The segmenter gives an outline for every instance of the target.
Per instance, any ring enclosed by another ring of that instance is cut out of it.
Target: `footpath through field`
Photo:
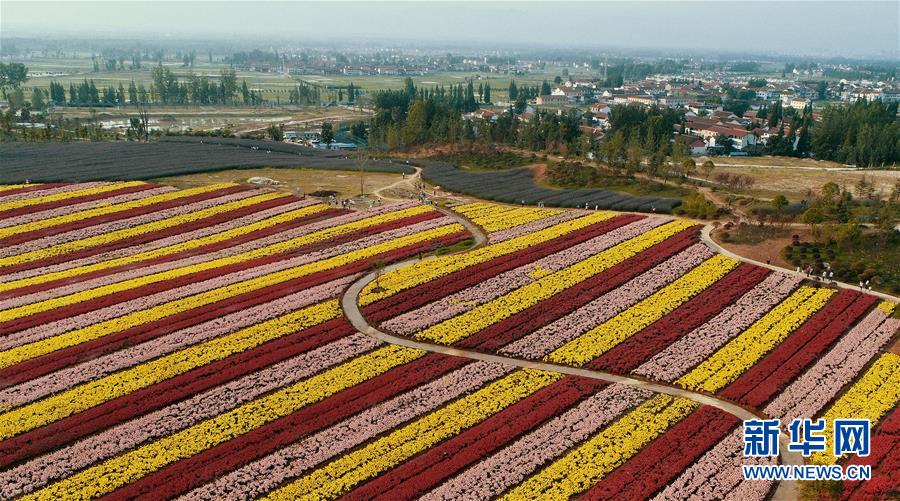
[[[379,272],[368,273],[351,284],[341,296],[341,307],[352,326],[360,332],[385,342],[411,348],[453,356],[504,364],[524,368],[555,372],[637,387],[660,393],[684,398],[719,409],[742,420],[766,418],[763,414],[712,395],[691,391],[683,388],[607,372],[481,352],[391,335],[377,329],[368,323],[359,307],[359,296],[362,290],[375,279],[378,273],[385,273],[417,263],[422,259],[415,258],[390,265]],[[474,237],[476,247],[484,245],[489,240],[483,230],[466,218],[452,211],[438,208],[442,212],[464,226]],[[780,433],[780,463],[787,465],[804,465],[803,457],[798,453],[786,450],[789,439],[785,433]],[[772,499],[797,499],[797,492],[795,482],[780,482]],[[731,254],[716,246],[720,251],[738,259],[747,260]],[[709,242],[708,225],[704,230],[705,239]],[[469,252],[471,248],[460,252]]]

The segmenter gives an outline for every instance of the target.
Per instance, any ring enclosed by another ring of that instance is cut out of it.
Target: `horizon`
[[[174,2],[43,2],[4,1],[1,5],[0,30],[6,40],[37,38],[140,41],[149,36],[168,41],[185,40],[196,41],[271,44],[282,42],[356,45],[368,42],[437,50],[453,46],[468,50],[490,44],[493,50],[554,49],[661,52],[667,54],[733,54],[830,58],[900,60],[900,2],[748,2],[740,1],[644,2],[521,2],[436,2],[414,5],[408,2],[248,2],[219,0],[179,2],[173,16]],[[739,33],[726,33],[719,27],[740,19]],[[267,14],[273,11],[282,13],[277,18]],[[198,19],[203,19],[203,27],[197,27]],[[261,12],[257,18],[247,12]]]

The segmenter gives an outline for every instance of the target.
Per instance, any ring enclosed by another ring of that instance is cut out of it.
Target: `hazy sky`
[[[18,1],[0,0],[0,31],[7,36],[73,35],[82,37],[144,35],[180,38],[247,38],[259,40],[290,39],[298,40],[331,39],[351,41],[378,38],[414,42],[460,42],[486,49],[527,44],[531,46],[656,48],[847,56],[874,56],[900,60],[900,1],[872,2],[756,2],[736,0],[703,1],[559,2],[312,2],[162,1],[146,2]]]

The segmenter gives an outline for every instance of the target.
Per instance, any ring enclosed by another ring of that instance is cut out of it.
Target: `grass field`
[[[818,194],[826,183],[833,182],[846,187],[852,191],[859,180],[865,177],[868,182],[874,182],[876,194],[880,193],[882,197],[888,196],[894,185],[900,178],[900,170],[842,170],[806,169],[783,167],[744,167],[719,165],[716,159],[717,165],[711,176],[721,173],[748,175],[755,179],[755,185],[747,194],[767,198],[771,198],[780,193],[792,200],[799,200],[808,197],[809,191]]]
[[[298,169],[267,167],[250,169],[232,169],[215,172],[160,178],[153,181],[162,184],[174,186],[178,188],[187,188],[222,183],[243,183],[252,177],[265,177],[284,183],[276,188],[294,192],[299,187],[304,194],[322,190],[336,191],[342,196],[356,196],[359,192],[359,174],[351,171],[334,171],[314,169]],[[366,173],[363,177],[365,193],[371,193],[377,189],[391,184],[402,179],[401,174],[377,173]]]

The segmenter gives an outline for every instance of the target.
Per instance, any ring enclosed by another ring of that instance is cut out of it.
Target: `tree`
[[[474,111],[478,109],[478,105],[474,95],[474,88],[472,80],[469,80],[466,89],[466,96],[465,101],[466,105],[465,107],[466,111],[470,112]]]
[[[551,87],[550,83],[545,80],[542,83],[540,95],[547,95],[551,93]]]
[[[350,126],[350,131],[353,136],[365,141],[367,140],[368,132],[366,122],[360,121],[355,123]]]
[[[330,149],[330,145],[334,142],[334,136],[333,127],[331,123],[326,122],[322,124],[320,136],[320,141],[326,144]]]
[[[816,88],[818,99],[823,100],[827,99],[828,95],[827,94],[828,82],[824,80],[818,82]]]
[[[28,79],[27,74],[28,71],[26,66],[22,63],[0,63],[0,87],[5,98],[7,88],[10,87],[16,89]]]
[[[492,103],[491,92],[491,88],[490,84],[485,84],[484,88],[483,101],[485,103],[490,104]]]
[[[403,136],[404,145],[416,145],[424,142],[427,130],[425,103],[421,100],[416,100],[410,108],[404,129]]]
[[[46,110],[47,105],[44,97],[45,93],[42,89],[35,87],[32,93],[32,97],[31,102],[34,109],[38,111],[42,111]]]
[[[697,167],[696,162],[692,158],[688,158],[681,161],[682,174],[686,177],[691,177]]]
[[[514,101],[517,100],[519,93],[518,88],[514,80],[511,80],[510,83],[508,91],[510,101]]]
[[[278,141],[279,142],[284,140],[284,130],[283,125],[277,125],[271,124],[266,130],[266,131],[270,138],[274,141]]]
[[[710,176],[710,175],[715,168],[715,164],[710,160],[705,160],[701,166],[701,170],[703,171],[704,175],[708,180]]]
[[[135,84],[134,80],[132,80],[129,85],[128,90],[128,101],[133,105],[137,104],[138,99],[138,95],[137,88]]]

